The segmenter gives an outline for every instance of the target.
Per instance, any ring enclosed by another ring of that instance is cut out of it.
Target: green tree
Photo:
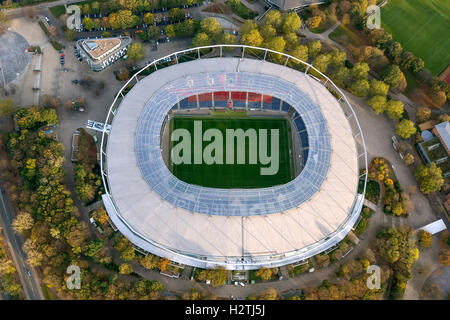
[[[386,103],[386,112],[389,118],[393,119],[394,120],[399,120],[402,116],[404,112],[404,106],[402,102],[398,100],[391,100]]]
[[[296,48],[299,44],[298,36],[294,33],[288,33],[283,36],[285,40],[286,44],[286,49],[287,51],[291,51]]]
[[[398,88],[396,89],[403,90],[406,86],[406,80],[403,73],[397,65],[391,65],[386,68],[382,75],[383,81],[389,85],[393,88]]]
[[[102,249],[104,246],[104,241],[100,239],[94,239],[96,240],[89,241],[87,245],[87,249],[85,253],[86,255],[87,256],[92,257],[96,257]]]
[[[389,90],[389,85],[381,81],[375,79],[371,79],[373,80],[370,80],[370,87],[369,94],[372,96],[386,96]]]
[[[9,116],[13,114],[16,111],[17,107],[17,106],[14,101],[10,98],[8,98],[0,100],[0,117],[3,116]]]
[[[291,12],[289,13],[284,15],[283,17],[281,29],[286,34],[292,32],[296,32],[300,29],[301,25],[301,20],[297,13],[295,12]]]
[[[308,50],[309,55],[310,59],[314,59],[316,56],[320,54],[322,47],[320,40],[315,40],[317,41],[312,41],[307,44]]]
[[[285,44],[285,40],[280,36],[273,38],[266,42],[265,43],[265,47],[272,50],[280,52],[283,52],[284,50]]]
[[[326,73],[328,66],[330,62],[330,56],[327,54],[320,54],[315,58],[313,62],[313,66],[323,73]]]
[[[24,212],[20,212],[14,219],[12,225],[13,228],[15,232],[21,233],[25,232],[29,230],[33,227],[34,223],[34,220],[30,213]]]
[[[77,35],[76,31],[72,30],[73,29],[69,29],[65,31],[65,36],[67,41],[73,41],[75,40]]]
[[[281,13],[277,10],[271,10],[265,15],[264,19],[263,24],[272,26],[273,27],[277,30],[279,30],[281,26],[282,22],[282,18]]]
[[[214,18],[210,17],[207,17],[202,20],[200,25],[201,27],[201,31],[205,33],[210,37],[215,40],[219,37],[223,30],[222,27],[218,21]]]
[[[276,33],[276,29],[273,26],[269,25],[264,25],[260,27],[259,31],[265,42],[269,41],[275,37],[277,32]]]
[[[251,20],[246,20],[242,25],[240,29],[240,32],[241,36],[250,32],[250,31],[258,29],[258,25],[254,22]]]
[[[375,96],[368,100],[367,104],[374,110],[377,115],[383,113],[386,109],[386,97],[384,96]]]
[[[221,35],[221,36],[217,42],[217,44],[237,44],[237,38],[233,35],[229,33],[225,32]]]
[[[360,97],[366,97],[368,93],[370,86],[368,81],[364,79],[358,79],[360,80],[356,80],[350,87],[350,91],[354,94]]]
[[[211,45],[211,41],[208,35],[209,34],[207,34],[203,32],[199,32],[201,33],[197,33],[195,37],[193,38],[192,42],[192,46],[194,47],[198,47],[207,46]]]
[[[400,137],[404,139],[408,139],[411,135],[415,134],[417,129],[415,127],[413,122],[409,120],[405,119],[404,119],[399,122],[395,125],[396,132]]]
[[[174,37],[176,36],[175,29],[173,24],[169,24],[171,25],[167,25],[164,29],[165,34],[170,38],[170,37]]]
[[[148,30],[148,34],[151,40],[157,40],[159,38],[160,32],[160,28],[156,26],[150,26]]]
[[[87,17],[83,19],[83,22],[82,22],[87,30],[90,30],[94,28],[94,23],[92,19],[88,17]]]
[[[145,54],[144,50],[141,44],[139,43],[133,43],[128,47],[127,54],[129,59],[134,61],[141,60],[144,58]]]
[[[304,45],[298,44],[290,53],[292,56],[305,62],[309,61],[308,60],[308,47]]]
[[[442,175],[442,171],[434,162],[427,165],[423,165],[417,168],[415,175],[420,185],[420,189],[425,195],[430,193],[439,191],[444,183],[444,180]]]
[[[249,32],[243,35],[241,39],[241,40],[244,45],[255,46],[253,47],[258,47],[262,44],[263,40],[262,36],[261,35],[258,30],[254,29]]]

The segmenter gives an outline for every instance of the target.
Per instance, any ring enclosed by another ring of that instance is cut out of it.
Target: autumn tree
[[[150,26],[148,30],[148,34],[150,39],[153,40],[157,40],[159,38],[160,32],[160,28],[156,26]]]
[[[160,258],[158,262],[157,267],[160,271],[164,272],[167,268],[167,267],[170,262],[170,260],[166,258]]]
[[[139,263],[145,268],[148,269],[153,269],[157,267],[160,258],[154,255],[150,254],[149,254],[145,256],[144,256],[139,259]]]
[[[432,234],[424,230],[419,230],[417,235],[418,235],[419,242],[420,246],[424,249],[432,246]]]
[[[94,27],[94,23],[92,19],[88,17],[86,17],[85,19],[84,17],[82,24],[83,22],[83,24],[87,30],[92,30]]]
[[[223,268],[218,268],[220,269],[209,269],[203,270],[199,273],[198,278],[199,281],[203,281],[204,282],[208,280],[209,280],[211,285],[215,287],[223,285],[226,283],[228,276],[228,271]]]
[[[269,280],[271,279],[273,274],[273,270],[269,268],[267,268],[261,267],[261,268],[256,271],[255,270],[255,275],[259,277],[264,280]]]
[[[241,41],[244,45],[255,46],[253,47],[258,47],[262,44],[263,40],[263,38],[260,33],[257,29],[254,29],[249,32],[243,35],[241,39]]]
[[[4,10],[0,10],[0,36],[6,29],[6,25],[8,20],[6,14]]]
[[[444,179],[442,175],[442,171],[433,161],[433,163],[421,166],[416,169],[415,175],[420,185],[420,189],[425,195],[430,193],[439,191],[444,183]]]
[[[322,20],[323,19],[319,16],[314,16],[309,18],[308,18],[306,22],[306,26],[307,24],[308,28],[310,28],[315,29],[313,28],[318,28]]]
[[[395,129],[397,134],[402,138],[404,139],[408,139],[411,135],[415,134],[417,130],[412,121],[405,119],[403,119],[395,125]]]
[[[34,220],[31,215],[27,212],[20,212],[14,219],[12,224],[13,230],[19,233],[23,233],[29,230],[33,227],[34,223]]]
[[[195,37],[193,38],[192,42],[192,46],[194,47],[198,47],[207,46],[211,45],[211,41],[208,35],[209,34],[207,34],[203,32],[199,32],[201,33],[197,33]]]
[[[211,39],[215,40],[219,37],[223,30],[222,27],[218,21],[214,18],[210,17],[207,17],[202,20],[200,25],[201,27],[201,31],[207,34]]]
[[[368,100],[367,104],[374,110],[377,115],[383,113],[386,109],[386,97],[384,96],[375,96]]]
[[[262,300],[277,300],[278,298],[278,292],[273,288],[269,288],[267,289],[262,291],[259,296],[258,298]]]
[[[397,65],[389,65],[385,70],[382,75],[383,81],[389,85],[393,88],[396,88],[402,91],[406,88],[406,79],[403,73]]]
[[[420,123],[428,121],[431,117],[431,109],[426,107],[419,107],[418,109],[417,107],[416,113],[417,121]]]
[[[152,25],[154,24],[154,17],[152,13],[148,12],[149,13],[145,13],[143,17],[143,20],[145,24]]]
[[[413,164],[415,160],[414,155],[410,153],[407,153],[404,157],[404,161],[405,165],[409,166]]]
[[[127,275],[132,273],[133,271],[131,264],[126,263],[119,265],[119,273],[122,274]]]
[[[308,50],[309,55],[310,59],[314,59],[320,53],[322,49],[322,46],[320,40],[314,40],[316,41],[312,41],[307,44]]]
[[[239,31],[241,35],[242,36],[248,33],[253,30],[257,30],[258,29],[258,25],[254,22],[251,20],[246,20],[241,26]],[[266,16],[267,18],[267,15]]]

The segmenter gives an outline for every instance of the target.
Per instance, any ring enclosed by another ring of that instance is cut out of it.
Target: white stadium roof
[[[358,150],[352,129],[340,103],[321,83],[305,74],[283,66],[259,60],[231,58],[210,58],[181,63],[157,71],[138,81],[121,102],[114,114],[111,131],[107,138],[106,155],[107,194],[103,196],[106,208],[113,222],[126,237],[140,248],[175,261],[200,267],[224,266],[229,269],[254,269],[260,266],[277,266],[307,258],[332,246],[344,238],[358,218],[364,197],[357,192],[359,179]],[[248,91],[270,95],[284,100],[294,108],[304,120],[308,133],[310,149],[305,168],[294,180],[284,185],[261,189],[216,189],[190,185],[174,177],[164,164],[159,146],[161,126],[168,111],[180,100],[192,94],[223,90]],[[217,199],[224,200],[218,205]]]

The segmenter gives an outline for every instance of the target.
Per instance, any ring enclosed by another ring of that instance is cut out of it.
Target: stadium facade
[[[304,260],[337,245],[357,223],[363,203],[367,174],[367,156],[362,133],[356,115],[342,92],[324,75],[310,65],[290,56],[266,49],[235,45],[220,45],[180,51],[155,61],[134,75],[117,95],[108,113],[106,124],[112,124],[110,133],[103,131],[101,149],[101,170],[106,192],[103,196],[105,207],[113,223],[140,251],[155,254],[177,262],[203,268],[254,269],[261,267],[275,267]],[[283,112],[291,119],[301,146],[302,170],[294,179],[286,184],[254,189],[226,189],[202,187],[181,181],[170,172],[163,159],[162,132],[170,113],[182,108],[188,110],[211,109],[216,105],[220,108],[225,100],[232,100],[236,108],[258,110],[262,113]],[[363,181],[362,192],[358,193],[359,180]],[[198,99],[207,94],[212,100]],[[248,99],[250,94],[259,99]]]

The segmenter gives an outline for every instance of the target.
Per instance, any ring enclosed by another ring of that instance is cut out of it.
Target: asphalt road
[[[20,278],[22,285],[23,291],[27,300],[43,300],[45,299],[40,286],[40,282],[36,271],[26,263],[26,255],[22,248],[24,242],[23,238],[15,233],[11,225],[13,219],[12,216],[12,211],[3,189],[0,186],[0,225],[4,231],[5,240],[9,246],[11,255]],[[31,272],[31,277],[27,275],[27,270]]]

